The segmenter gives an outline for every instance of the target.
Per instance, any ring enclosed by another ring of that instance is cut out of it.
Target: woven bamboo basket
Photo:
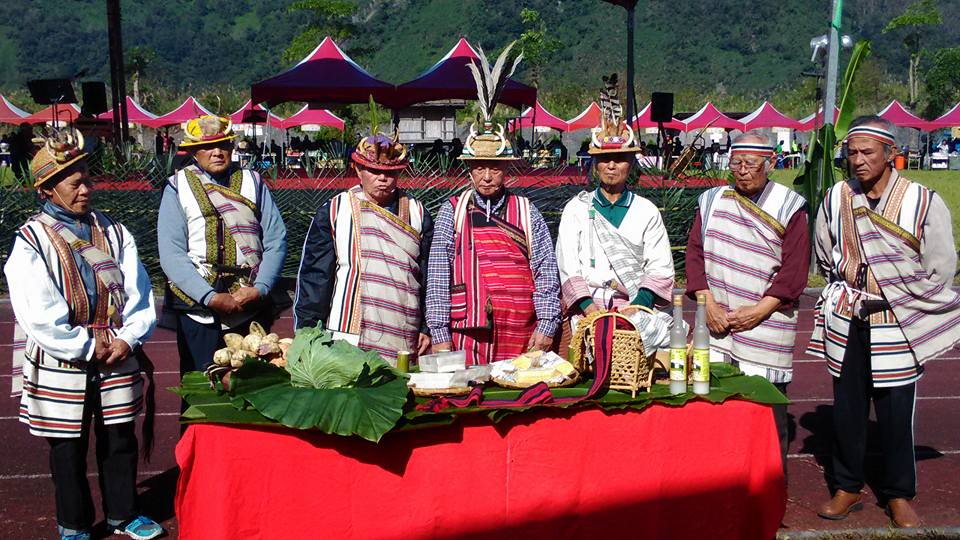
[[[570,346],[573,350],[571,361],[576,369],[581,372],[591,368],[586,354],[594,349],[594,324],[598,319],[606,317],[616,318],[627,322],[632,329],[615,329],[612,343],[612,355],[609,382],[609,388],[617,390],[629,391],[634,398],[638,390],[651,388],[655,364],[663,365],[654,358],[646,356],[640,335],[632,321],[620,313],[597,311],[581,319],[571,340]]]

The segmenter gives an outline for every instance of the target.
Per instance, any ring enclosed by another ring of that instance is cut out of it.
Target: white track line
[[[178,375],[181,373],[178,371],[154,371],[154,375]],[[7,378],[11,378],[12,374],[8,373],[0,374],[0,379]]]
[[[792,403],[821,402],[828,402],[833,401],[833,397],[813,398],[789,398]],[[960,399],[960,396],[917,396],[916,400],[953,400]]]
[[[181,414],[178,412],[156,412],[154,416],[178,416]],[[19,420],[19,416],[0,416],[0,421],[7,420]]]
[[[47,479],[51,477],[50,473],[43,474],[28,474],[6,475],[0,475],[0,481],[9,480],[24,480]],[[148,477],[157,476],[165,473],[168,471],[142,471],[138,473],[137,477]],[[97,477],[98,473],[92,472],[85,475],[89,478],[93,478]]]
[[[924,456],[947,455],[960,455],[960,449],[942,450],[936,449],[934,450],[929,450],[915,451],[916,455]],[[788,459],[805,459],[821,457],[828,458],[832,455],[828,453],[796,453],[796,454],[787,454]],[[867,455],[872,457],[881,455],[879,452],[868,452]]]

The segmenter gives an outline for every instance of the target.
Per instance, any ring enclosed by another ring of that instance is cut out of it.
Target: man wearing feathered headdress
[[[562,287],[562,301],[574,328],[582,316],[600,310],[618,309],[629,314],[641,306],[650,307],[670,301],[674,279],[674,268],[668,237],[660,212],[653,203],[627,189],[626,184],[641,149],[630,126],[622,119],[622,108],[618,99],[617,76],[604,77],[604,85],[600,98],[602,112],[601,125],[594,128],[588,152],[592,158],[591,173],[599,184],[595,190],[581,192],[566,204],[561,217],[556,250]]]
[[[294,310],[295,328],[312,327],[319,322],[334,333],[335,338],[348,340],[363,349],[377,352],[390,362],[395,361],[400,350],[423,355],[430,347],[429,332],[424,321],[422,308],[426,291],[426,267],[433,231],[433,220],[423,204],[397,188],[398,177],[407,165],[407,149],[398,140],[396,132],[392,138],[380,133],[375,118],[371,126],[371,135],[361,138],[351,156],[352,166],[359,178],[359,185],[337,195],[320,207],[314,217],[305,240],[298,274]],[[371,114],[376,118],[376,107],[371,101]]]
[[[835,489],[833,497],[818,512],[821,517],[838,520],[863,507],[861,491],[864,484],[867,433],[871,400],[879,429],[884,465],[876,495],[896,527],[918,527],[919,519],[908,502],[917,494],[913,431],[917,382],[923,373],[925,362],[956,346],[960,339],[960,295],[951,289],[957,262],[949,209],[938,194],[900,175],[892,163],[898,152],[891,122],[878,116],[859,117],[851,123],[846,138],[851,179],[831,187],[819,209],[815,229],[815,248],[819,270],[828,280],[815,309],[815,326],[807,352],[824,358],[833,380],[833,451],[830,487]]]
[[[559,286],[556,263],[549,231],[541,215],[527,198],[507,192],[504,187],[506,169],[516,158],[500,124],[494,129],[493,114],[501,89],[521,59],[518,55],[509,71],[504,70],[512,44],[502,52],[492,70],[480,50],[481,66],[470,63],[477,84],[483,123],[479,134],[475,123],[464,146],[462,158],[470,170],[471,188],[447,201],[439,211],[429,264],[426,318],[431,332],[434,351],[465,350],[468,364],[482,364],[514,357],[530,349],[545,350],[551,346],[558,323],[560,308],[558,300]]]
[[[267,186],[256,172],[240,168],[231,161],[234,137],[229,118],[206,114],[184,124],[184,138],[179,147],[191,153],[193,162],[170,178],[163,192],[158,219],[158,247],[160,262],[169,283],[164,309],[175,315],[181,371],[204,370],[212,361],[213,353],[223,346],[223,335],[233,329],[244,328],[255,319],[267,328],[272,324],[276,306],[274,298],[284,299],[275,290],[286,254],[286,228]]]
[[[97,439],[96,448],[104,512],[111,531],[135,538],[154,538],[163,532],[162,527],[137,512],[136,500],[138,445],[134,420],[142,408],[144,385],[141,368],[150,374],[149,363],[139,349],[155,328],[156,320],[151,282],[138,256],[134,238],[124,226],[92,207],[93,185],[88,173],[82,135],[74,131],[65,131],[45,139],[30,164],[43,209],[19,229],[4,268],[15,318],[13,357],[14,374],[14,391],[21,391],[20,421],[29,425],[31,434],[46,438],[50,447],[50,466],[55,487],[57,522],[61,539],[88,540],[96,516],[86,473],[88,440],[91,422]],[[152,439],[152,417],[144,420],[146,453]]]

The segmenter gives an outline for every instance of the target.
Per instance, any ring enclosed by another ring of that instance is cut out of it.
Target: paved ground
[[[789,499],[783,532],[885,527],[888,522],[870,490],[865,509],[842,522],[829,522],[816,517],[816,508],[828,495],[824,481],[824,465],[828,463],[831,398],[830,379],[821,363],[800,352],[796,361],[794,382],[789,388],[791,423],[794,428],[791,439],[789,465]],[[916,443],[919,486],[916,507],[927,527],[955,527],[960,524],[960,381],[960,349],[956,349],[927,364],[927,373],[919,383],[916,413]],[[9,397],[10,369],[9,356],[12,326],[9,303],[0,302],[0,429],[4,448],[0,454],[0,538],[53,538],[55,530],[53,488],[48,472],[46,442],[28,435],[25,427],[17,423],[17,402]],[[178,537],[172,502],[177,475],[173,453],[178,435],[178,398],[164,389],[176,385],[178,380],[175,338],[171,332],[159,328],[145,349],[155,363],[158,392],[157,444],[152,462],[140,466],[141,503],[147,513],[162,521],[174,538]],[[798,351],[802,350],[810,336],[812,297],[804,297],[800,341]],[[274,328],[282,335],[290,335],[291,319],[285,316]],[[99,498],[93,473],[96,469],[91,451],[90,468],[95,500]],[[876,446],[871,434],[871,449]]]

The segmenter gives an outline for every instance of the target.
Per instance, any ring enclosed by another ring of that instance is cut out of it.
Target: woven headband
[[[869,138],[891,146],[895,146],[895,137],[893,133],[882,128],[871,126],[863,125],[849,129],[846,139],[848,141],[855,137],[860,137]]]
[[[759,155],[769,157],[773,156],[775,153],[774,147],[765,144],[749,143],[732,143],[730,151],[730,155],[742,154]]]

